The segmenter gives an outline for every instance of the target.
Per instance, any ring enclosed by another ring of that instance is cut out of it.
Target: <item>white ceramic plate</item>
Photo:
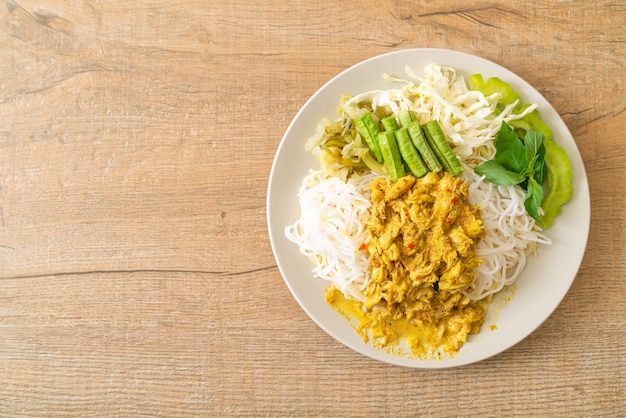
[[[418,368],[442,368],[470,364],[493,356],[511,347],[525,338],[541,325],[559,305],[576,277],[586,247],[590,218],[590,203],[588,185],[582,159],[571,134],[558,114],[542,95],[520,77],[493,62],[465,53],[439,49],[408,49],[377,56],[362,62],[342,72],[319,89],[299,111],[288,128],[278,148],[270,175],[267,200],[267,217],[270,240],[278,266],[284,280],[294,297],[307,314],[323,329],[334,338],[356,351],[372,358],[392,364]],[[572,163],[574,195],[546,233],[553,241],[553,245],[540,248],[539,257],[530,259],[518,280],[513,298],[505,305],[495,299],[480,333],[472,336],[455,356],[438,360],[422,360],[389,354],[363,342],[348,322],[326,304],[324,298],[325,281],[313,278],[311,262],[299,252],[298,246],[286,239],[284,229],[298,219],[300,212],[297,193],[303,179],[310,169],[319,167],[317,160],[304,149],[304,143],[315,131],[316,124],[324,117],[337,118],[336,109],[342,94],[354,95],[368,90],[397,88],[398,84],[385,81],[382,74],[404,76],[407,64],[419,74],[431,63],[452,67],[467,79],[471,74],[481,73],[485,78],[495,76],[507,81],[521,95],[524,102],[537,104],[543,120],[553,131],[555,140],[565,149]],[[489,325],[496,325],[496,330],[489,329]],[[568,344],[557,340],[554,344]]]

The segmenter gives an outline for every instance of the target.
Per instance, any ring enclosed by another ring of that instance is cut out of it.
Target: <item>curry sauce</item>
[[[382,348],[397,347],[403,340],[414,356],[425,357],[438,352],[455,353],[465,343],[469,334],[478,333],[485,317],[486,304],[472,301],[462,293],[473,284],[475,270],[483,261],[475,255],[476,243],[485,233],[477,208],[468,203],[468,184],[447,173],[430,173],[419,179],[409,176],[400,179],[378,178],[370,183],[372,208],[367,225],[369,236],[367,246],[371,271],[370,279],[363,292],[366,299],[362,302],[346,299],[338,289],[331,287],[326,290],[326,302],[344,316],[354,318],[358,324],[354,327],[364,340]]]

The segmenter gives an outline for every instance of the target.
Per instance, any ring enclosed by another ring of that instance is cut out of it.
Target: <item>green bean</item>
[[[441,171],[442,167],[436,156],[424,137],[421,127],[417,121],[414,121],[408,124],[408,132],[412,142],[430,171],[435,172]]]
[[[386,131],[392,132],[398,129],[397,123],[395,117],[392,115],[381,119],[381,123]]]
[[[455,176],[461,173],[463,169],[457,157],[454,153],[447,141],[446,137],[437,120],[433,120],[424,125],[424,133],[429,144],[440,160],[444,168],[444,170]]]
[[[376,159],[377,161],[382,162],[383,160],[378,141],[378,134],[380,130],[377,124],[370,113],[368,112],[355,121],[356,128],[364,139],[370,151]]]
[[[399,151],[404,161],[413,175],[417,178],[421,178],[427,174],[429,170],[412,143],[406,127],[402,127],[394,132],[395,137],[398,145]]]
[[[378,133],[378,141],[385,165],[391,178],[398,179],[406,175],[401,157],[396,140],[393,133],[388,131]]]
[[[402,127],[408,127],[409,124],[413,121],[417,120],[417,117],[415,111],[411,110],[403,110],[405,111],[400,111],[398,114],[398,119]]]

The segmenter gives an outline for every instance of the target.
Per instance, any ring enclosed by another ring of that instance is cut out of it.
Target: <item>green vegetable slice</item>
[[[544,140],[544,145],[546,149],[545,159],[547,187],[545,188],[543,201],[541,206],[544,213],[541,217],[544,229],[551,226],[555,217],[559,215],[561,211],[561,207],[571,199],[573,192],[573,188],[571,184],[572,176],[571,164],[565,151],[553,140]]]
[[[393,116],[388,116],[390,117],[386,117],[381,120],[381,123],[386,131],[388,131],[392,132],[398,129],[397,123],[395,117]]]
[[[417,120],[417,117],[415,111],[411,110],[403,110],[405,111],[400,111],[398,114],[398,118],[401,126],[404,127],[408,127],[410,123]]]
[[[406,174],[396,140],[393,133],[388,131],[378,133],[378,141],[385,165],[391,178],[398,179],[405,176]]]
[[[405,161],[411,172],[416,178],[420,178],[426,175],[429,170],[412,143],[406,127],[403,127],[393,132],[396,139],[400,153],[404,161]]]
[[[431,172],[438,172],[443,168],[433,151],[428,144],[423,134],[421,127],[417,121],[412,121],[407,128],[408,132],[413,144],[428,167]]]
[[[543,134],[545,139],[552,139],[552,132],[548,126],[541,120],[538,110],[536,109],[519,119],[517,120],[512,120],[508,123],[518,131],[523,131],[517,134],[523,137],[525,132],[532,129]],[[530,105],[518,105],[513,111],[513,113],[518,114],[522,113]]]
[[[482,74],[473,74],[469,79],[470,89],[482,92],[485,96],[489,96],[495,93],[501,93],[501,98],[498,103],[505,106],[511,104],[517,100],[520,101],[520,95],[512,89],[510,85],[504,81],[496,77],[492,77],[484,81]]]
[[[355,125],[360,134],[362,135],[370,151],[376,159],[377,161],[382,162],[383,160],[378,141],[378,134],[380,131],[378,125],[370,113],[367,113],[355,121]]]
[[[436,119],[427,123],[423,126],[423,130],[429,145],[439,159],[445,171],[446,171],[455,176],[461,173],[463,169],[458,159],[448,143],[444,133]]]

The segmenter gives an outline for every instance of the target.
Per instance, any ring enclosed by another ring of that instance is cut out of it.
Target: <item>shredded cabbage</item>
[[[454,152],[462,159],[479,154],[488,159],[493,158],[494,151],[488,155],[480,147],[490,144],[500,128],[502,121],[517,120],[536,109],[536,105],[528,106],[521,114],[512,114],[517,102],[513,102],[504,108],[498,115],[494,114],[501,93],[495,93],[487,97],[479,91],[469,90],[463,77],[456,74],[454,69],[433,64],[425,67],[425,77],[419,77],[410,67],[406,67],[407,74],[416,81],[402,79],[386,75],[385,79],[405,84],[401,89],[385,90],[374,90],[357,95],[345,102],[341,109],[344,114],[351,117],[364,113],[364,109],[370,108],[375,112],[380,109],[387,109],[390,113],[384,115],[396,114],[398,110],[415,110],[420,125],[432,120],[438,120],[447,137],[451,141]],[[466,161],[471,168],[478,164],[474,161]]]

